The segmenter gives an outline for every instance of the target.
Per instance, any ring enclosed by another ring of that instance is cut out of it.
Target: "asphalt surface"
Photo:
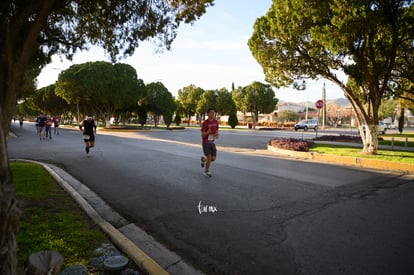
[[[236,171],[233,175],[229,170],[229,179],[220,179],[221,183],[227,184],[226,190],[215,190],[214,196],[206,195],[213,190],[206,186],[194,186],[194,181],[185,184],[186,177],[181,176],[174,186],[165,186],[172,196],[178,190],[183,191],[191,186],[193,192],[203,192],[203,202],[192,202],[198,212],[205,203],[207,215],[198,215],[194,224],[194,215],[178,205],[186,204],[188,200],[178,194],[175,203],[167,201],[165,195],[153,194],[154,199],[146,201],[144,207],[153,224],[161,226],[156,217],[163,217],[163,223],[183,228],[183,233],[175,232],[176,235],[199,232],[206,238],[195,240],[200,247],[227,247],[222,251],[216,248],[217,255],[212,257],[202,253],[193,256],[201,258],[206,255],[206,260],[197,262],[204,269],[209,266],[209,261],[224,261],[224,263],[212,262],[216,267],[210,269],[209,274],[414,274],[413,254],[414,246],[413,230],[414,204],[413,175],[405,173],[380,173],[326,166],[324,175],[327,179],[319,179],[313,174],[307,180],[293,171],[284,168],[276,176],[284,181],[274,183],[275,177],[266,167],[268,160],[247,156],[257,154],[262,156],[271,155],[265,146],[269,136],[265,133],[251,138],[249,144],[243,147],[236,137],[223,139],[221,150],[231,152],[221,154],[225,159],[230,158]],[[37,141],[31,136],[14,129],[20,141],[10,143],[9,156],[18,158],[26,155],[23,151],[31,147],[34,151],[32,158],[38,160],[77,201],[102,229],[109,234],[115,243],[149,274],[196,274],[201,273],[176,253],[167,249],[134,223],[130,222],[131,217],[123,217],[91,190],[99,186],[87,187],[54,163],[60,157],[68,159],[67,168],[76,174],[81,168],[75,165],[71,166],[70,162],[86,162],[79,159],[79,152],[71,152],[74,148],[64,144],[59,145],[68,148],[52,149],[45,156],[44,151],[53,147],[51,141]],[[165,131],[140,134],[140,140],[146,147],[145,138],[149,139],[147,147],[154,146],[154,139],[176,139],[170,145],[158,144],[162,149],[160,155],[155,148],[141,149],[140,155],[150,160],[153,155],[162,164],[180,167],[187,164],[176,165],[162,158],[166,149],[193,159],[192,152],[174,151],[179,144],[189,142],[184,135],[165,135]],[[168,177],[177,177],[175,173],[154,176],[153,161],[138,166],[147,171],[138,176],[154,180],[161,176],[165,183],[172,184]],[[116,169],[106,168],[103,178],[96,182],[116,181]],[[257,166],[256,186],[242,181],[251,177],[251,161]],[[294,162],[295,169],[312,169],[321,166]],[[166,209],[179,208],[160,216],[159,201],[166,204]],[[127,194],[133,190],[117,190],[115,186],[105,192]],[[120,159],[125,152],[113,152],[113,160]],[[216,214],[214,206],[207,203],[221,201]],[[352,184],[344,184],[346,177],[353,177]],[[223,234],[234,235],[223,243]],[[105,151],[97,149],[97,157],[102,157]],[[238,262],[238,258],[251,259],[251,262]],[[274,182],[272,186],[266,186],[261,182]],[[138,169],[134,164],[125,169]],[[247,238],[245,232],[251,232],[251,239]],[[18,147],[28,143],[32,144],[27,147]],[[112,143],[120,142],[109,137]],[[163,230],[180,230],[172,227]],[[141,188],[151,188],[141,183]],[[240,191],[247,190],[248,197]],[[185,239],[191,240],[191,236],[185,235]],[[99,167],[91,166],[95,172]],[[261,239],[252,235],[263,235]],[[125,139],[123,143],[134,142]],[[274,232],[267,231],[270,226]],[[285,161],[276,163],[283,165]],[[234,269],[236,263],[239,269]]]

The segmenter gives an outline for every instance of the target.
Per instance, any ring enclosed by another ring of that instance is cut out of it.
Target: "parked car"
[[[294,127],[295,131],[299,130],[297,129],[302,129],[305,131],[307,131],[309,129],[314,129],[314,131],[317,131],[318,127],[318,120],[314,119],[309,119],[307,120],[302,120],[297,123]]]
[[[398,127],[393,123],[385,123],[387,129],[395,129]]]
[[[387,129],[387,125],[381,121],[379,121],[378,124],[378,132],[382,134],[385,134]],[[365,127],[366,127],[365,123],[362,127],[364,132],[365,132]]]

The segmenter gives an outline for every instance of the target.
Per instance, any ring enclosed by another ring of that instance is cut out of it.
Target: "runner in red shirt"
[[[50,115],[47,115],[46,120],[46,138],[52,139],[52,134],[51,130],[53,122],[53,120]]]
[[[214,142],[218,137],[218,132],[219,126],[218,122],[215,118],[215,112],[214,108],[209,108],[207,111],[208,118],[202,123],[201,131],[202,141],[202,146],[204,155],[201,159],[201,167],[205,168],[203,173],[207,178],[212,176],[209,170],[211,162],[216,160],[217,150]]]

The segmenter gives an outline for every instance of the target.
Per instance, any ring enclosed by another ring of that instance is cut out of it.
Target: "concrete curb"
[[[360,167],[384,170],[395,171],[399,171],[411,173],[414,173],[414,165],[406,163],[400,163],[387,161],[364,158],[353,157],[323,154],[315,152],[301,152],[281,149],[275,148],[268,144],[268,150],[284,156],[286,156],[322,161],[326,163],[332,163],[341,164]]]
[[[70,195],[80,206],[85,213],[106,233],[115,244],[119,248],[126,254],[143,270],[150,275],[168,275],[169,273],[123,234],[112,225],[104,219],[100,215],[78,192],[47,164],[35,161],[18,159],[10,161],[19,161],[33,163],[40,165],[56,180],[61,187],[67,191]]]

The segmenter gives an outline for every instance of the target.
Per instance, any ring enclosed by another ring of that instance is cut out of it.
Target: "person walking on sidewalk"
[[[95,143],[95,135],[97,126],[96,125],[94,120],[93,119],[92,115],[88,115],[87,118],[80,123],[79,128],[83,133],[83,139],[85,143],[85,149],[87,156],[89,156],[90,148],[94,147]]]
[[[218,122],[215,118],[215,112],[214,108],[209,108],[207,111],[208,118],[202,123],[201,129],[202,143],[202,147],[204,155],[201,159],[201,165],[204,169],[204,174],[207,178],[212,176],[209,170],[212,162],[216,160],[217,152],[216,146],[214,142],[218,137],[218,132],[219,126]]]

